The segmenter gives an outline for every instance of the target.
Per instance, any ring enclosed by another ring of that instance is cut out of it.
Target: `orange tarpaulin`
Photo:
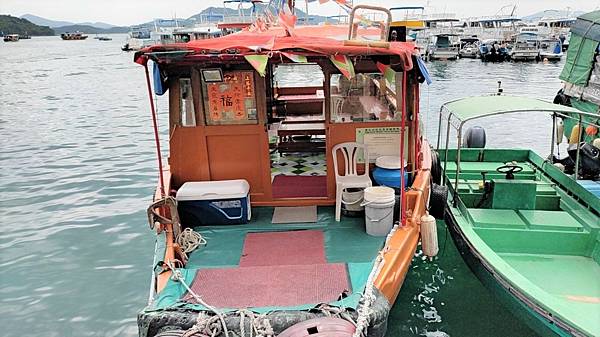
[[[166,45],[155,45],[142,50],[135,55],[135,62],[143,64],[148,58],[148,54],[158,52],[173,52],[180,51],[189,53],[184,58],[193,58],[194,54],[230,55],[235,54],[242,55],[263,54],[267,55],[276,51],[293,51],[297,54],[320,54],[325,56],[340,55],[352,56],[365,55],[396,55],[401,57],[404,70],[409,70],[413,67],[411,56],[417,53],[414,43],[410,42],[390,42],[390,48],[375,47],[364,45],[346,45],[343,40],[347,38],[348,30],[347,26],[326,26],[310,26],[296,27],[294,36],[286,36],[285,30],[280,27],[274,27],[262,32],[253,32],[245,31],[213,39],[195,40],[190,42]],[[372,41],[379,40],[379,30],[369,29],[359,30],[359,35]]]

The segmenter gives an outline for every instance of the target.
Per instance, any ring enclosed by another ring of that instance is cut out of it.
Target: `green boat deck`
[[[206,239],[207,244],[191,253],[185,269],[180,269],[187,284],[191,284],[198,270],[211,268],[238,267],[242,254],[245,238],[248,233],[265,232],[275,232],[305,230],[322,230],[324,235],[324,246],[327,263],[345,263],[352,288],[352,293],[344,299],[329,304],[356,309],[377,255],[385,241],[385,237],[376,237],[368,235],[365,231],[364,217],[354,218],[344,216],[340,222],[335,221],[334,207],[318,207],[317,214],[317,222],[309,223],[275,224],[271,223],[274,207],[252,207],[252,217],[250,223],[241,225],[203,226],[193,228]],[[148,311],[179,308],[185,308],[197,310],[205,310],[205,306],[184,302],[182,299],[187,290],[178,282],[170,280],[153,305]],[[252,307],[252,311],[262,313],[280,310],[310,310],[319,303],[306,303],[308,304],[291,307]],[[224,311],[235,310],[231,308]]]
[[[451,197],[449,202],[454,219],[472,248],[491,269],[538,307],[564,322],[584,335],[600,336],[600,200],[536,154],[528,150],[496,150],[462,149],[461,154],[460,172],[458,190],[454,189],[457,167],[455,150],[450,150],[446,171]],[[516,173],[514,180],[507,180],[504,174],[496,172],[496,168],[513,161],[523,168],[522,172]],[[485,194],[482,171],[492,186],[491,192]]]

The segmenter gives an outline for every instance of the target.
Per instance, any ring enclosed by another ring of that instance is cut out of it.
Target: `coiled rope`
[[[203,246],[207,244],[206,240],[200,233],[196,232],[191,228],[187,227],[181,232],[176,239],[177,243],[185,254],[187,254],[195,250],[200,246]]]

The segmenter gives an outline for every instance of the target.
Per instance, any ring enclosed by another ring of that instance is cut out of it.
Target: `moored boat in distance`
[[[560,61],[563,56],[563,49],[562,44],[560,39],[555,37],[547,37],[549,38],[544,38],[539,41],[539,60],[544,61]]]
[[[511,60],[516,61],[533,61],[539,59],[540,46],[539,42],[540,38],[538,32],[538,28],[534,26],[530,26],[526,27],[522,27],[519,32],[514,38],[510,52],[510,56]]]
[[[148,209],[148,220],[158,242],[153,269],[148,306],[137,316],[140,337],[191,335],[197,332],[213,336],[248,336],[249,330],[263,336],[303,336],[308,334],[345,337],[365,335],[377,337],[385,336],[388,315],[404,281],[420,237],[420,226],[435,225],[435,220],[425,212],[443,214],[445,191],[431,184],[431,152],[419,129],[419,84],[426,76],[413,42],[387,42],[391,16],[386,8],[358,5],[351,10],[349,25],[295,26],[293,16],[281,8],[278,22],[266,22],[235,34],[166,46],[157,44],[135,53],[134,61],[145,66],[149,98],[169,91],[170,138],[169,167],[163,167],[154,107],[151,103],[160,178],[154,202]],[[347,188],[364,188],[365,214],[361,217],[342,216],[342,204]],[[399,196],[392,187],[374,186],[368,171],[385,157],[392,160],[389,169],[398,175],[391,183],[398,186]],[[278,162],[308,153],[319,170],[282,173]],[[278,82],[293,66],[307,72],[311,69],[317,79],[288,88]],[[368,28],[353,25],[357,12],[368,9],[388,18]],[[154,67],[153,86],[147,62],[151,59]],[[437,201],[429,204],[430,191]]]
[[[460,45],[459,56],[462,58],[475,58],[479,57],[479,46],[481,42],[477,36],[470,36],[466,37],[460,37]]]
[[[426,57],[430,60],[454,60],[458,59],[459,55],[459,49],[457,41],[459,36],[455,34],[439,33],[432,36],[429,45],[428,45]]]
[[[479,55],[482,61],[487,62],[502,62],[506,61],[510,59],[510,52],[505,43],[501,44],[498,40],[492,39],[488,39],[481,42],[479,46]]]
[[[8,35],[4,35],[3,40],[5,42],[18,42],[20,38],[19,34],[6,34]]]
[[[88,38],[88,36],[81,32],[64,32],[66,33],[62,33],[60,36],[62,40],[84,40]]]

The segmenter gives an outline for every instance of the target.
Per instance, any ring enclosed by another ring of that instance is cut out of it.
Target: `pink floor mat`
[[[232,268],[202,269],[198,271],[191,286],[192,290],[202,298],[207,304],[219,308],[244,308],[276,306],[280,307],[322,303],[338,300],[341,294],[351,289],[345,263],[331,264],[264,266]],[[190,294],[186,294],[183,299],[191,303],[197,303]]]
[[[322,231],[318,230],[300,230],[298,231],[249,233],[246,236],[239,265],[240,267],[282,265],[298,265],[325,264],[326,260],[324,244],[324,235]]]

